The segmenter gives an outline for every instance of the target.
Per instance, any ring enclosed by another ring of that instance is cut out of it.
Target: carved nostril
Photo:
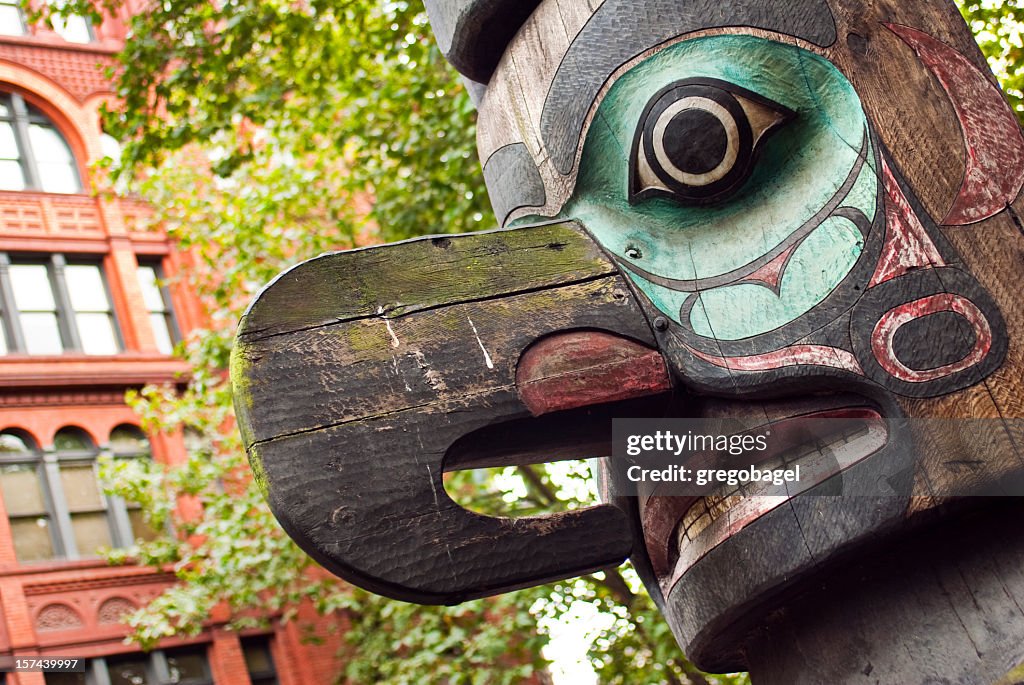
[[[638,247],[634,245],[627,245],[625,252],[625,256],[632,260],[638,260],[643,258],[643,254],[642,250]]]

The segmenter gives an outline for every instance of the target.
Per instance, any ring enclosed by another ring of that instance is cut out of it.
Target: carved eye
[[[715,79],[687,79],[668,86],[653,97],[642,115],[633,144],[630,180],[630,203],[654,196],[668,197],[685,204],[707,204],[721,201],[740,188],[752,173],[760,145],[768,136],[797,115],[792,110],[738,86]]]

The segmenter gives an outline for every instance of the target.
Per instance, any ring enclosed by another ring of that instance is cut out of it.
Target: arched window
[[[150,441],[139,427],[128,424],[122,424],[113,429],[110,435],[109,446],[112,453],[119,457],[150,457]]]
[[[53,533],[53,518],[43,468],[41,454],[31,437],[20,431],[10,429],[0,432],[0,489],[8,516],[17,558],[22,562],[48,559],[55,556],[55,541]]]
[[[73,559],[96,556],[101,547],[129,547],[137,538],[150,539],[156,534],[145,522],[138,507],[126,504],[121,498],[104,494],[99,480],[97,458],[101,452],[87,433],[81,428],[70,426],[60,429],[55,435],[51,449],[41,451],[29,435],[15,429],[0,431],[0,489],[9,518],[17,558],[22,563],[55,558]],[[149,441],[138,427],[123,424],[113,430],[110,437],[110,451],[115,458],[149,458]]]
[[[111,497],[111,502],[116,521],[122,521],[117,527],[116,534],[123,544],[127,545],[139,539],[152,541],[157,535],[157,531],[151,527],[145,519],[140,506],[133,502],[127,502],[119,497]],[[151,448],[149,439],[139,427],[128,424],[123,424],[114,428],[111,432],[108,445],[111,453],[116,459],[151,459]]]
[[[99,548],[112,546],[113,542],[108,514],[108,504],[99,483],[96,460],[99,451],[88,435],[82,429],[67,426],[58,431],[54,438],[53,449],[59,473],[59,491],[55,492],[55,500],[62,501],[69,515],[73,545],[69,544],[72,540],[65,540],[66,546],[76,551],[78,556],[94,556]]]
[[[55,125],[39,109],[28,103],[18,93],[0,93],[0,190],[38,190],[55,193],[77,193],[82,191],[77,165],[70,147]]]

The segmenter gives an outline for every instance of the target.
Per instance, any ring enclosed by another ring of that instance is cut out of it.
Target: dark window
[[[155,336],[158,349],[165,354],[172,354],[175,343],[180,339],[170,302],[170,298],[163,280],[163,274],[159,264],[143,263],[138,266],[138,276],[145,304],[149,314],[149,320]]]
[[[151,659],[144,655],[140,654],[126,657],[106,658],[106,669],[111,685],[154,685],[158,682],[152,674]]]
[[[105,675],[111,685],[212,685],[213,682],[204,646],[166,650],[156,650],[148,655],[142,654],[93,660],[94,668],[99,670],[99,681]]]
[[[17,93],[0,93],[0,190],[38,190],[55,193],[78,193],[83,190],[76,162],[69,146],[55,125],[40,110],[29,104]],[[0,4],[0,13],[4,6]]]
[[[242,639],[242,646],[247,668],[252,685],[278,685],[277,675],[270,648],[270,639],[266,637],[255,637]]]
[[[212,685],[212,679],[206,656],[206,649],[202,647],[191,647],[165,651],[168,679],[161,681],[160,685]]]
[[[0,318],[3,330],[1,349],[3,353],[17,352],[38,355],[53,355],[68,352],[79,352],[96,355],[113,355],[122,350],[119,333],[102,267],[98,262],[67,258],[63,255],[53,255],[43,258],[24,257],[14,254],[0,253]]]

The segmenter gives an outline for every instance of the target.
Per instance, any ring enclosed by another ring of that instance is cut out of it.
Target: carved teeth
[[[742,485],[723,485],[695,502],[683,515],[673,535],[678,555],[669,574],[660,578],[663,590],[668,592],[684,573],[712,549],[746,526],[800,494],[875,453],[886,444],[887,431],[882,420],[867,420],[855,427],[847,425],[840,431],[815,444],[805,443],[795,445],[784,452],[756,465],[759,469],[771,470],[801,466],[802,480],[794,490],[794,484],[749,483]]]

